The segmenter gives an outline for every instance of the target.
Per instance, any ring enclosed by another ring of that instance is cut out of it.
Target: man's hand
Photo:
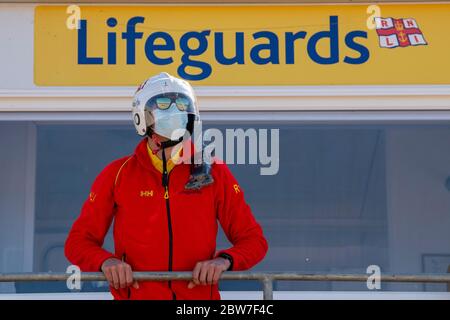
[[[230,260],[220,257],[211,260],[203,261],[197,263],[193,271],[193,280],[189,282],[188,287],[190,290],[197,285],[206,285],[217,284],[222,272],[226,271],[230,266]]]
[[[103,262],[101,269],[110,285],[116,289],[132,286],[137,289],[139,288],[137,281],[133,281],[132,269],[130,265],[116,258],[109,258]]]

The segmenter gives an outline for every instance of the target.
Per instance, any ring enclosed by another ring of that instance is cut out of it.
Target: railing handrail
[[[243,272],[227,271],[222,274],[220,280],[258,280],[262,282],[263,286],[263,299],[268,300],[273,299],[273,281],[357,281],[367,281],[372,274],[316,273],[282,272],[253,272],[247,271]],[[59,272],[47,272],[45,273],[0,273],[0,282],[42,281],[66,281],[74,274]],[[385,282],[409,282],[432,283],[450,283],[450,274],[389,274],[381,273],[378,281]],[[157,281],[180,280],[192,280],[192,272],[133,272],[133,279],[140,281]],[[100,272],[81,272],[79,281],[106,281],[104,274]]]
[[[281,272],[255,272],[245,271],[241,272],[233,271],[228,271],[221,275],[221,280],[262,280],[269,278],[275,281],[279,280],[290,281],[366,281],[371,274],[319,273]],[[31,281],[65,281],[73,274],[62,272],[49,272],[33,273],[25,272],[23,273],[0,273],[0,282]],[[392,274],[380,273],[380,280],[388,282],[450,282],[450,273],[419,274]],[[133,278],[137,280],[161,281],[176,280],[192,280],[192,272],[155,272],[133,272]],[[81,281],[106,281],[104,274],[100,272],[80,272]]]

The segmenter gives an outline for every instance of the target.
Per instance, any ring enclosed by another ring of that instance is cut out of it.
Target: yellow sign
[[[69,11],[67,6],[38,6],[35,10],[35,84],[41,86],[136,86],[150,76],[165,71],[191,81],[193,85],[220,86],[302,85],[339,85],[426,84],[450,84],[450,26],[450,4],[391,4],[373,8],[363,5],[220,6],[73,6]]]

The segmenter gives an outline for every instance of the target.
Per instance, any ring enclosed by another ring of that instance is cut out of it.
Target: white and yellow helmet
[[[197,106],[197,100],[193,89],[187,81],[172,76],[165,72],[159,74],[150,78],[141,84],[134,95],[132,105],[132,112],[133,120],[136,130],[139,135],[144,136],[153,132],[173,140],[179,139],[183,135],[185,131],[192,127],[194,121],[199,120],[199,114]]]

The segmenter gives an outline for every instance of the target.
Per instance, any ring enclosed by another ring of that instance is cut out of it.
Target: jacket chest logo
[[[140,197],[153,197],[154,193],[153,190],[141,190],[140,193]]]
[[[90,202],[94,202],[97,195],[96,193],[92,192],[90,192],[89,197]]]

